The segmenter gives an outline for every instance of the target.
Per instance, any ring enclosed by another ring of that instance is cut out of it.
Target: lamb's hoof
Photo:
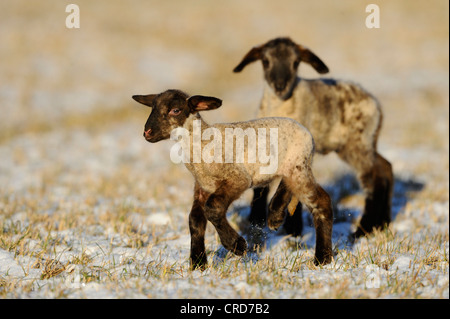
[[[233,247],[231,250],[234,254],[239,255],[243,255],[247,250],[247,244],[246,240],[243,237],[239,237],[233,245]]]
[[[326,253],[316,254],[314,260],[314,265],[318,266],[321,265],[325,265],[331,263],[332,259],[332,253],[330,252],[324,252]]]
[[[208,264],[206,255],[202,254],[201,256],[197,257],[192,257],[191,255],[191,270],[199,270],[203,271],[207,268],[207,264]]]
[[[275,214],[269,214],[267,222],[269,229],[274,230],[274,231],[279,229],[279,228],[282,224],[284,220],[284,216],[283,218],[271,217]]]
[[[267,220],[267,223],[268,227],[272,230],[277,230],[282,224],[285,218],[285,214],[284,211],[277,211],[269,209]]]
[[[354,233],[353,233],[349,236],[349,240],[350,238],[353,242],[358,239],[367,235],[367,232],[366,232],[359,227],[358,228]]]
[[[373,225],[362,227],[363,226],[359,225],[356,231],[349,236],[352,238],[354,239],[352,240],[356,240],[362,237],[366,237],[370,235],[376,230],[383,230],[387,228],[389,224],[388,222],[384,222],[386,223]]]

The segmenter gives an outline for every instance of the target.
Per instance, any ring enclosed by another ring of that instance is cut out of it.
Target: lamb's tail
[[[288,211],[291,217],[293,215],[299,202],[299,201],[296,196],[292,196],[290,202],[288,206]]]

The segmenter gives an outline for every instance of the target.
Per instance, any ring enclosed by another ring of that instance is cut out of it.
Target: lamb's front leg
[[[233,189],[231,185],[224,184],[215,191],[207,200],[205,206],[205,213],[206,217],[214,226],[217,231],[223,246],[237,255],[243,255],[247,249],[247,244],[244,238],[242,237],[231,227],[226,218],[226,213],[229,206],[236,198],[238,198],[243,191]]]
[[[194,200],[191,211],[189,215],[189,225],[191,237],[191,244],[190,261],[192,269],[200,268],[202,270],[206,269],[207,263],[207,258],[205,248],[205,244],[204,239],[207,220],[205,216],[204,207],[206,201],[209,195],[201,189],[197,183],[195,186]]]

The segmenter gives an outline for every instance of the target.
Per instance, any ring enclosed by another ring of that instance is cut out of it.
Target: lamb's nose
[[[147,129],[149,130],[144,131],[144,137],[146,137],[146,138],[150,136],[152,130],[151,129]]]
[[[285,89],[286,85],[286,82],[282,81],[284,82],[278,81],[280,82],[276,82],[275,84],[275,88],[277,91],[281,91]]]

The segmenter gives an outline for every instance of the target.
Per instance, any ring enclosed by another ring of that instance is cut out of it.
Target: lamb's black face
[[[265,79],[269,85],[278,97],[283,100],[289,99],[295,86],[297,77],[297,72],[300,62],[305,62],[309,64],[318,72],[322,74],[329,72],[327,66],[312,52],[308,49],[295,43],[289,38],[275,38],[262,45],[253,48],[246,54],[241,62],[235,67],[234,72],[239,72],[248,64],[258,60],[261,60],[263,66]]]
[[[147,141],[153,143],[170,138],[172,130],[182,126],[191,112],[188,101],[188,95],[180,91],[174,90],[169,90],[157,95],[141,95],[133,96],[134,100],[153,108],[145,124],[144,131],[144,136]]]
[[[284,100],[288,99],[291,95],[296,82],[298,66],[301,60],[299,51],[294,43],[286,40],[287,41],[279,42],[273,45],[266,45],[262,53],[261,61],[263,66],[265,79],[269,85],[280,99]]]
[[[136,101],[152,108],[152,110],[146,122],[144,129],[144,136],[147,141],[153,143],[170,138],[171,132],[175,129],[183,126],[191,113],[195,113],[201,111],[213,110],[221,106],[222,102],[220,99],[214,97],[197,95],[189,97],[186,93],[178,90],[168,90],[160,94],[138,95],[134,95],[133,98]]]

